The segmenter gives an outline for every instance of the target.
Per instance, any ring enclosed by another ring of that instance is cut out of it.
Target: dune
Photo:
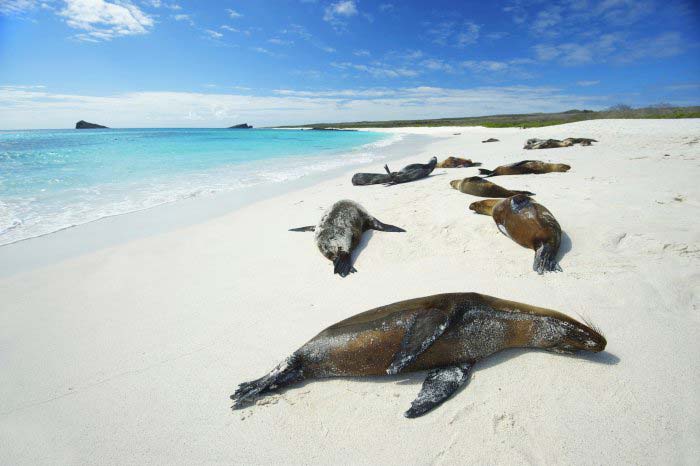
[[[570,164],[570,172],[498,177],[499,186],[529,191],[556,216],[565,234],[559,259],[563,272],[538,275],[532,269],[532,253],[502,235],[490,218],[470,213],[467,205],[479,199],[450,188],[449,181],[477,174],[477,168],[437,169],[426,179],[394,186],[351,186],[351,171],[205,220],[82,252],[28,269],[16,263],[17,272],[0,276],[0,369],[0,464],[333,464],[692,464],[700,457],[700,360],[698,296],[700,285],[700,119],[680,120],[597,120],[533,129],[466,127],[380,129],[384,131],[431,136],[430,142],[390,164],[396,166],[450,156],[472,158],[488,168],[527,159]],[[539,351],[509,350],[478,363],[468,384],[440,407],[418,419],[402,416],[420,389],[425,372],[386,377],[310,381],[264,399],[244,410],[232,411],[229,397],[239,383],[260,377],[325,327],[359,312],[396,301],[438,293],[472,291],[552,309],[596,323],[608,339],[607,351],[595,355],[565,356]],[[353,198],[380,220],[408,230],[401,234],[366,233],[354,259],[357,273],[341,279],[315,247],[312,234],[289,233],[289,228],[313,224],[333,201]],[[521,148],[528,138],[563,138],[571,135],[596,139],[596,145],[528,151]],[[51,235],[0,248],[0,257],[12,257],[11,249],[51,241]],[[382,172],[384,160],[364,171]],[[499,144],[480,143],[494,136]],[[150,222],[160,214],[152,208]]]

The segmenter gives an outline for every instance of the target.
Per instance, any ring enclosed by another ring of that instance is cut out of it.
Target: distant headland
[[[254,127],[245,123],[241,123],[243,124],[240,124],[229,127],[229,129],[251,129]]]
[[[81,120],[76,123],[75,128],[76,129],[104,129],[108,128],[108,127],[101,125],[84,121],[85,120]]]

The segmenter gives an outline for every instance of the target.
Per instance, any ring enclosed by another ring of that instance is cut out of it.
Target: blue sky
[[[70,128],[79,118],[121,127],[218,127],[246,121],[257,126],[325,121],[448,117],[590,108],[599,110],[621,102],[635,106],[665,102],[679,105],[700,104],[700,6],[696,0],[621,0],[503,1],[235,0],[210,1],[162,0],[0,0],[0,128]]]

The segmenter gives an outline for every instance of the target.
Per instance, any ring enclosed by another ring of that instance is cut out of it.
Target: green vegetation
[[[676,107],[666,104],[660,104],[655,106],[635,109],[625,105],[617,105],[606,110],[599,111],[585,110],[570,110],[558,113],[543,113],[499,115],[476,117],[448,118],[419,120],[365,121],[355,122],[333,123],[319,123],[297,126],[307,128],[364,128],[370,127],[385,128],[391,127],[442,126],[483,126],[492,128],[511,127],[540,127],[596,119],[646,119],[661,118],[665,119],[686,118],[700,118],[700,106],[682,107]]]

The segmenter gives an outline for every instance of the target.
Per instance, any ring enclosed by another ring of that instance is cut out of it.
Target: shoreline
[[[492,220],[467,210],[477,198],[449,188],[449,181],[477,174],[477,168],[437,169],[428,178],[394,186],[352,187],[348,176],[333,177],[195,224],[129,240],[0,279],[2,370],[9,383],[0,384],[0,464],[236,463],[241,464],[462,464],[691,464],[700,454],[700,362],[697,357],[700,328],[700,235],[696,220],[700,214],[700,119],[685,121],[596,121],[533,129],[420,129],[439,137],[394,159],[389,166],[450,156],[470,158],[488,168],[525,159],[568,163],[570,172],[490,178],[503,187],[530,191],[556,217],[566,235],[558,258],[564,272],[539,275],[532,271],[533,251],[518,246],[498,231]],[[402,416],[422,386],[425,371],[386,377],[344,378],[311,381],[267,397],[249,408],[231,412],[229,396],[239,383],[261,377],[324,328],[357,313],[402,300],[441,293],[469,291],[585,317],[601,328],[609,344],[604,353],[581,357],[518,349],[505,351],[478,363],[467,385],[434,411],[412,421]],[[353,198],[381,221],[404,228],[406,233],[366,232],[353,257],[357,273],[341,279],[318,250],[310,233],[291,233],[287,229],[315,223],[334,201]],[[592,146],[526,151],[521,146],[530,137],[589,137],[600,141]],[[367,165],[367,171],[381,170],[384,160]],[[488,136],[500,139],[499,143],[481,144]]]
[[[401,152],[409,147],[413,149],[427,145],[432,138],[426,135],[402,133],[403,138],[384,146],[370,148],[379,156],[371,162],[356,163],[276,183],[268,183],[236,190],[218,192],[211,195],[179,199],[132,211],[106,216],[75,225],[69,225],[54,231],[0,245],[0,277],[12,275],[91,252],[140,238],[159,234],[210,220],[264,200],[281,196],[322,182],[326,179],[344,176],[368,165],[379,163],[389,163],[401,157]],[[374,131],[393,135],[397,132],[380,130]]]

